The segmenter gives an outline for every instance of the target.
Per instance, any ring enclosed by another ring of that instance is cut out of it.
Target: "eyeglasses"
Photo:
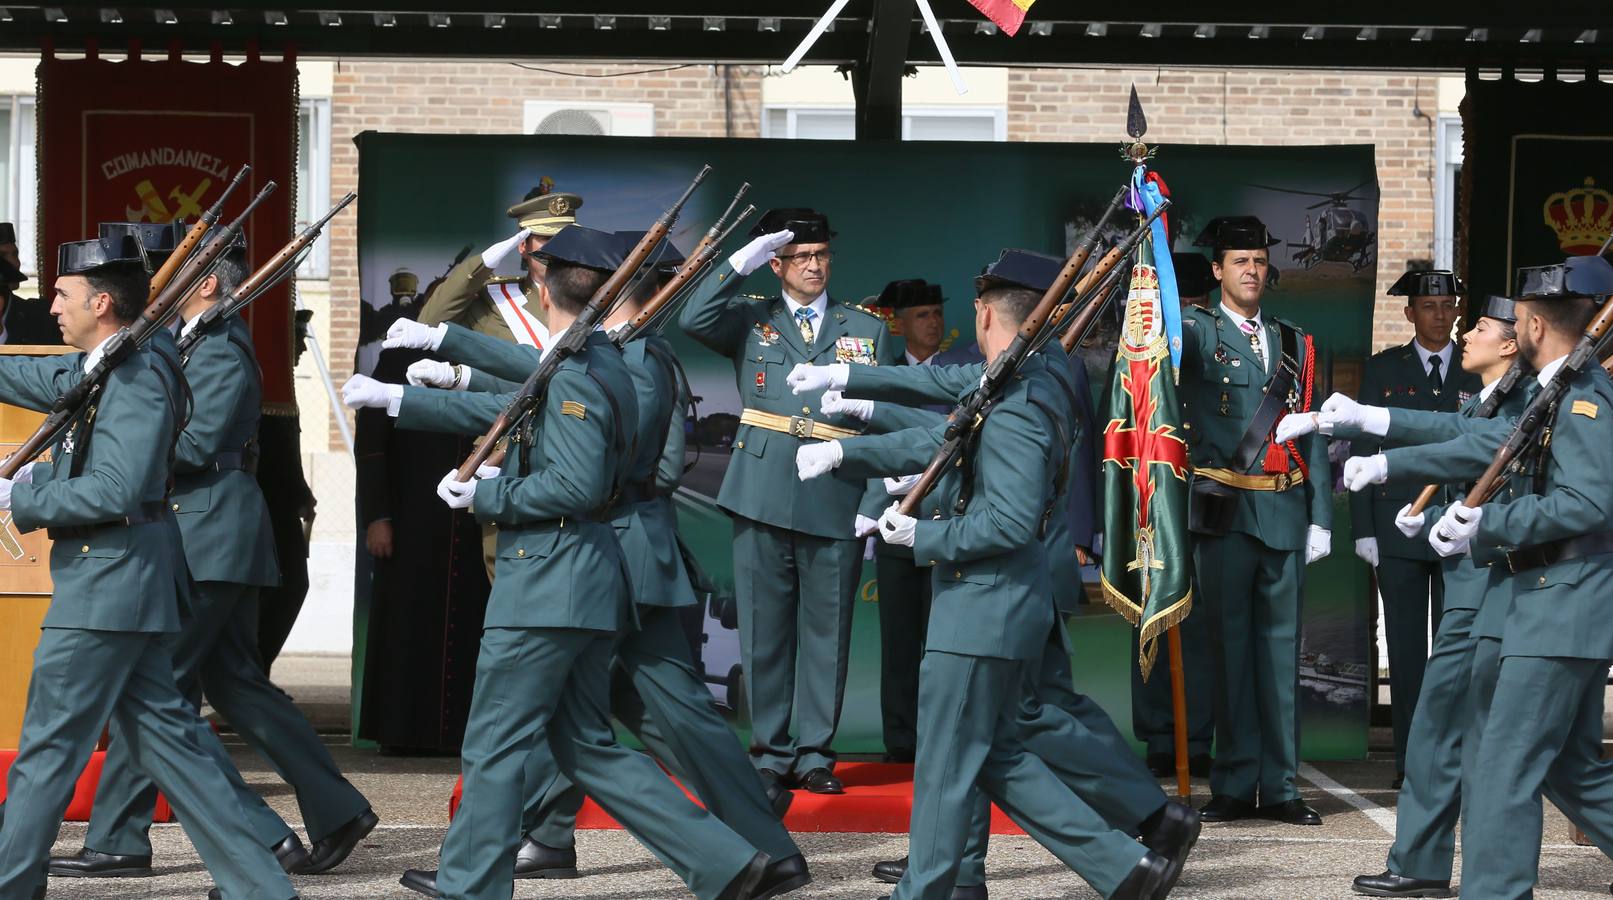
[[[831,250],[824,250],[799,252],[794,254],[775,256],[778,260],[786,264],[794,263],[800,265],[804,265],[815,262],[827,263],[833,259],[835,253]]]

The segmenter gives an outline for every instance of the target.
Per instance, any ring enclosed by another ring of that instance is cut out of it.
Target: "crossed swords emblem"
[[[204,177],[192,192],[187,193],[181,186],[175,186],[169,193],[167,199],[175,204],[176,208],[171,211],[149,178],[136,184],[135,190],[142,204],[136,207],[126,207],[125,216],[128,221],[145,221],[165,223],[185,218],[200,218],[204,210],[201,202],[212,183],[210,177]]]

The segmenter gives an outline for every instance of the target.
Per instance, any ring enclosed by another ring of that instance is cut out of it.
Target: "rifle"
[[[749,205],[730,221],[737,205],[751,187],[745,182],[724,212],[712,225],[680,267],[677,273],[646,302],[639,313],[611,338],[618,347],[624,347],[664,318],[673,308],[673,299],[687,297],[695,286],[691,281],[708,271],[708,265],[735,228],[755,211],[754,205]]]
[[[1129,266],[1116,266],[1107,274],[1094,291],[1094,299],[1083,306],[1069,321],[1054,325],[1065,353],[1072,353],[1086,337],[1099,314],[1108,307],[1122,278],[1131,271]]]
[[[170,281],[133,324],[125,326],[106,341],[101,359],[80,381],[57,398],[40,426],[13,454],[0,463],[0,478],[13,478],[22,465],[31,461],[53,443],[76,417],[80,409],[97,395],[111,371],[127,359],[159,329],[164,327],[178,307],[178,302],[198,282],[210,272],[223,250],[239,236],[243,224],[255,209],[277,186],[271,180],[256,196],[237,219],[230,223],[215,240],[195,251],[180,265]]]
[[[181,358],[185,358],[192,347],[210,332],[216,323],[236,314],[272,287],[293,273],[326,224],[356,199],[356,192],[350,191],[326,214],[306,228],[283,247],[265,264],[255,271],[232,291],[197,317],[196,323],[178,340],[178,348]]]
[[[1493,418],[1504,400],[1524,374],[1525,368],[1520,360],[1515,360],[1510,367],[1497,382],[1490,394],[1474,412],[1473,418]],[[1429,484],[1423,489],[1410,507],[1410,515],[1420,515],[1436,496],[1441,486],[1440,484]]]
[[[576,319],[558,339],[504,410],[500,412],[475,450],[457,470],[456,480],[461,483],[469,481],[494,452],[497,445],[516,424],[537,408],[546,392],[547,385],[563,362],[583,350],[589,337],[638,270],[671,229],[683,207],[711,171],[711,166],[703,167],[681,196],[659,217],[617,269],[595,292]]]
[[[923,499],[951,466],[972,433],[981,426],[987,405],[1009,381],[1024,359],[1051,336],[1050,324],[1055,307],[1059,305],[1092,248],[1096,245],[1101,228],[1117,208],[1124,193],[1124,189],[1079,244],[1058,276],[1007,347],[986,366],[981,388],[960,403],[948,418],[942,444],[913,487],[903,499],[898,510],[902,515],[915,516]],[[1110,274],[1146,235],[1153,221],[1171,205],[1166,199],[1123,241],[1112,248],[1076,285],[1076,298],[1071,304],[1091,303],[1094,286]]]
[[[237,175],[227,186],[216,202],[193,225],[181,242],[152,276],[148,296],[148,304],[158,296],[220,216],[225,202],[250,171],[250,166],[243,165]]]

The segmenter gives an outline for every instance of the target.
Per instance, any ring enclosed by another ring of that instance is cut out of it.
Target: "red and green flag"
[[[1139,668],[1146,681],[1158,656],[1158,638],[1188,615],[1192,605],[1191,547],[1187,527],[1189,493],[1188,451],[1182,427],[1166,321],[1167,306],[1178,302],[1170,285],[1162,292],[1160,274],[1154,266],[1153,240],[1140,244],[1130,276],[1125,311],[1110,387],[1110,418],[1104,430],[1104,546],[1101,587],[1106,601],[1140,629]]]
[[[1007,36],[1014,36],[1023,23],[1027,12],[1036,0],[969,0],[970,4],[998,26]]]

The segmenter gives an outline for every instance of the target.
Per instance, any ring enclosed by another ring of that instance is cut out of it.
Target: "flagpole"
[[[1185,800],[1191,795],[1191,781],[1188,758],[1188,737],[1182,643],[1179,623],[1167,629],[1167,639],[1169,654],[1169,668],[1173,714],[1175,763],[1178,796]]]

